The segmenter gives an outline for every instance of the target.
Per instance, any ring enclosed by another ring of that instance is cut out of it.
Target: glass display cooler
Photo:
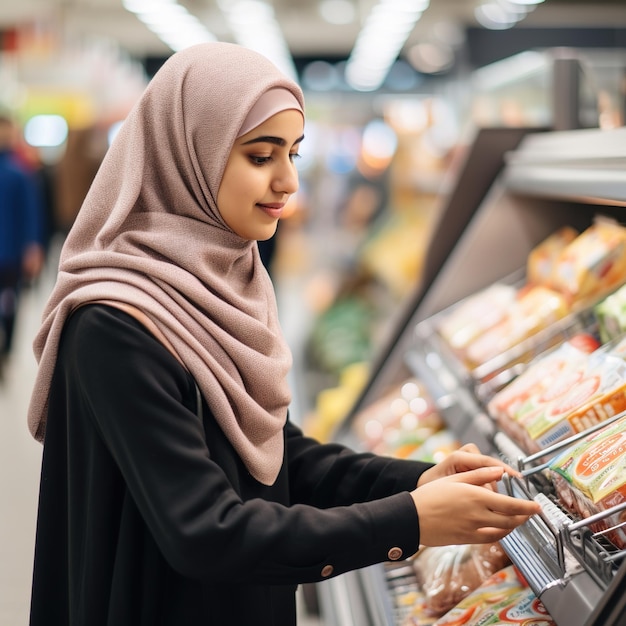
[[[602,130],[592,129],[554,132],[529,131],[505,153],[505,165],[488,188],[480,190],[480,201],[472,201],[471,176],[461,176],[430,242],[425,273],[396,330],[374,364],[369,381],[349,415],[335,433],[335,439],[358,449],[365,449],[355,425],[360,415],[394,386],[412,376],[422,382],[447,427],[461,443],[475,442],[484,452],[502,458],[522,471],[523,480],[505,478],[501,488],[520,498],[532,498],[542,503],[542,512],[501,540],[502,546],[558,626],[616,626],[626,623],[626,553],[593,529],[597,517],[578,517],[568,512],[545,476],[546,460],[592,432],[624,416],[621,412],[608,420],[531,454],[502,430],[487,408],[494,395],[523,372],[531,361],[579,333],[598,333],[593,305],[580,306],[471,369],[445,344],[439,331],[442,318],[459,307],[472,296],[495,284],[519,285],[524,283],[529,254],[552,234],[565,226],[584,232],[601,216],[620,223],[626,204],[626,128]],[[317,585],[324,619],[329,625],[405,625],[406,608],[399,599],[418,583],[410,566],[395,563],[369,567]]]

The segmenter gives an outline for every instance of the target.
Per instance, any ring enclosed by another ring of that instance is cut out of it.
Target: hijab
[[[221,42],[195,45],[171,56],[152,79],[111,144],[63,246],[56,283],[43,312],[42,325],[32,344],[39,367],[28,415],[29,430],[37,440],[44,440],[50,386],[64,323],[75,309],[89,302],[108,302],[149,321],[146,326],[172,351],[194,377],[217,422],[253,477],[267,486],[274,483],[283,462],[283,433],[290,397],[287,375],[293,361],[279,324],[273,285],[261,260],[256,241],[245,240],[230,229],[220,215],[216,202],[220,182],[235,139],[283,108],[305,109],[301,89],[263,56],[239,45]],[[263,94],[289,91],[283,105]]]

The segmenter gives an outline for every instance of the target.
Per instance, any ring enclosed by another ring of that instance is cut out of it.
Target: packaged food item
[[[500,283],[496,283],[463,300],[458,306],[457,306],[443,317],[438,325],[438,331],[454,351],[462,352],[473,341],[485,331],[499,323],[507,317],[509,310],[516,298],[517,291],[514,287]]]
[[[566,300],[561,294],[551,289],[541,286],[532,286],[520,290],[510,308],[508,314],[501,322],[485,331],[467,346],[465,357],[472,368],[484,363],[499,355],[564,317],[568,314],[569,310]]]
[[[595,306],[594,310],[598,323],[600,336],[603,342],[608,342],[620,336],[626,332],[626,286],[622,286]]]
[[[572,242],[579,234],[577,230],[569,226],[565,226],[552,234],[533,249],[530,253],[527,260],[527,282],[536,285],[549,285],[552,274],[554,270],[554,265],[559,256],[566,246]]]
[[[555,348],[534,359],[522,373],[505,387],[498,391],[488,403],[487,408],[491,416],[499,420],[503,420],[505,427],[509,420],[515,420],[524,405],[528,402],[530,398],[539,396],[545,392],[564,371],[578,363],[582,363],[590,353],[600,347],[600,343],[591,335],[585,335],[585,340],[577,335]]]
[[[354,431],[368,450],[401,458],[405,458],[415,451],[434,434],[444,427],[443,419],[436,411],[429,394],[418,379],[412,377],[394,386],[379,399],[361,411],[354,419]]]
[[[434,626],[557,626],[549,615],[542,602],[538,599],[514,566],[510,565],[494,574],[481,585],[441,618],[435,622]]]
[[[425,609],[428,614],[438,616],[442,615],[455,606],[494,573],[510,564],[510,560],[498,542],[487,544],[458,545],[424,548],[413,561],[416,576],[422,587],[425,597]]]
[[[552,460],[549,467],[554,479],[555,487],[565,507],[578,517],[585,518],[626,502],[626,416],[575,443]],[[604,532],[607,538],[619,548],[626,549],[626,529],[618,525],[626,522],[626,510],[612,515],[591,525],[593,532]]]
[[[536,452],[618,414],[626,409],[626,361],[598,349],[588,357],[586,363],[567,370],[555,382],[539,399],[541,404],[537,409],[521,417],[520,423],[528,436],[526,448],[529,452]],[[560,393],[563,388],[566,393]],[[554,392],[559,392],[557,397]]]
[[[581,305],[592,301],[623,284],[626,276],[626,229],[614,220],[606,217],[597,217],[593,224],[562,250],[555,262],[550,284],[566,296],[569,302]]]

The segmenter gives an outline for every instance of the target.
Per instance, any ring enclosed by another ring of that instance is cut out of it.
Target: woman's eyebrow
[[[270,143],[282,147],[286,146],[287,142],[283,138],[274,136],[259,136],[261,137],[254,138],[243,143],[242,145],[247,145],[257,143]],[[304,134],[295,140],[293,145],[300,143],[304,138]]]

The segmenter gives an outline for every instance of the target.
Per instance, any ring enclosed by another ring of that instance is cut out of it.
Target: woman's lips
[[[285,203],[258,203],[257,206],[262,210],[269,216],[275,219],[277,219],[281,217]]]

